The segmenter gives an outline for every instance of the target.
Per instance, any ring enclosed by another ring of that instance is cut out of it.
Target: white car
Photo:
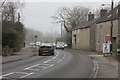
[[[64,51],[64,44],[60,42],[59,41],[56,45],[56,49],[63,49]]]

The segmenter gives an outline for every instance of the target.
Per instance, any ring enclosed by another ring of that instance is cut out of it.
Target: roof
[[[112,10],[110,10],[106,15],[100,18],[99,19],[96,23],[98,24],[99,23],[108,22],[106,21],[111,21],[112,19],[112,15],[111,17]],[[113,11],[113,20],[119,19],[118,18],[118,8],[120,5],[120,4],[114,8]]]
[[[105,16],[96,18],[90,21],[85,22],[81,24],[73,29],[71,30],[81,29],[90,27],[92,24],[97,23],[95,24],[106,22],[112,20],[111,11],[111,9]],[[120,4],[114,8],[113,11],[113,20],[119,19],[118,18],[118,8],[120,8]]]
[[[96,21],[100,18],[96,18],[90,21],[87,21],[83,23],[75,28],[73,30],[86,28],[91,26],[92,24],[96,23]]]

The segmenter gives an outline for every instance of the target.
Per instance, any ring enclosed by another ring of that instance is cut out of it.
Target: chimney
[[[90,20],[94,19],[94,14],[91,13],[91,11],[88,15],[88,21],[92,21]]]
[[[119,1],[118,8],[118,17],[120,17],[120,3]]]
[[[100,17],[102,17],[106,15],[107,13],[107,9],[101,9],[100,12]]]

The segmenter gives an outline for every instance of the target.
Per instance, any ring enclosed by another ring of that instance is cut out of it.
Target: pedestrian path
[[[29,46],[25,46],[27,47],[21,49],[20,52],[15,52],[15,55],[4,57],[2,57],[2,64],[15,61],[24,59],[28,57],[30,57],[36,55],[36,53],[34,52],[32,52],[31,48]]]

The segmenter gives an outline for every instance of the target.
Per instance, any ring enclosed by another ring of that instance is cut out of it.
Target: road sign
[[[105,37],[105,41],[111,41],[111,36],[110,35],[106,35]]]
[[[110,53],[110,43],[103,43],[103,53]]]

